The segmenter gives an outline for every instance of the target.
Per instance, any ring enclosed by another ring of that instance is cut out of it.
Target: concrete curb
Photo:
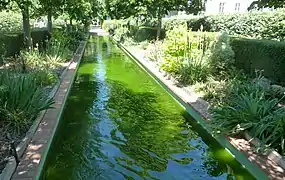
[[[17,165],[16,161],[14,157],[10,157],[7,164],[6,163],[6,167],[5,167],[0,175],[0,180],[9,180],[12,176],[17,166]]]
[[[272,149],[268,149],[270,150],[266,153],[266,158],[274,162],[284,169],[285,171],[285,161],[284,157],[282,157],[279,153]],[[260,147],[262,144],[260,140],[251,136],[248,132],[245,132],[244,135],[246,140],[247,140],[252,144],[257,147]]]

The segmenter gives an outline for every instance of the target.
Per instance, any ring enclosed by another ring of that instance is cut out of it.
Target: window
[[[219,12],[224,12],[225,3],[222,3],[222,1],[219,5]]]
[[[240,11],[240,3],[236,3],[235,6],[235,11],[238,12]]]

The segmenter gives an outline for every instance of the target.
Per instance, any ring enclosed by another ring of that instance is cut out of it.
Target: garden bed
[[[78,47],[78,43],[86,38],[83,32],[72,32],[54,31],[52,39],[48,42],[45,49],[41,50],[37,47],[28,51],[22,50],[19,56],[5,57],[4,60],[4,65],[0,67],[0,102],[1,100],[0,112],[2,118],[0,122],[0,143],[1,147],[0,152],[0,177],[6,179],[11,176],[14,171],[36,130],[42,118],[44,117],[47,110],[52,107],[53,102],[53,98],[67,69],[72,65],[73,59],[71,59]]]
[[[175,86],[173,91],[179,95],[182,100],[191,106],[196,111],[203,116],[205,120],[211,120],[211,115],[208,111],[209,107],[209,103],[203,100],[203,98],[195,92],[193,86],[185,87],[181,86],[181,84],[172,76],[168,73],[160,69],[153,61],[149,61],[145,56],[146,51],[138,47],[133,46],[131,47],[126,47],[127,51],[139,61],[143,64],[148,64],[145,66],[151,70],[149,71],[156,71],[155,75],[162,79],[163,83],[167,83],[171,86]],[[257,143],[256,139],[249,137],[247,133],[246,136],[242,137],[234,138],[227,138],[233,146],[241,152],[252,162],[256,164],[261,169],[272,179],[276,179],[280,180],[284,179],[284,172],[285,174],[284,165],[284,160],[276,151],[272,150],[268,150],[266,154],[259,153],[256,149],[260,147]],[[257,176],[256,172],[254,175]]]
[[[51,144],[53,140],[60,118],[63,109],[71,87],[76,74],[77,69],[79,65],[84,52],[87,40],[81,42],[76,52],[73,57],[72,63],[68,67],[65,74],[63,74],[62,79],[56,92],[54,98],[55,102],[52,109],[48,109],[41,120],[40,123],[32,137],[16,170],[12,178],[13,179],[29,178],[34,179],[38,179],[40,175],[44,165],[45,160]]]
[[[0,152],[2,156],[0,156],[1,159],[5,160],[1,162],[0,171],[0,179],[7,179],[7,177],[11,177],[11,176],[14,171],[16,167],[18,162],[17,161],[21,158],[29,143],[35,133],[38,126],[41,120],[44,116],[47,110],[44,110],[40,112],[40,113],[31,125],[28,131],[20,136],[13,139],[12,141],[6,138],[6,139],[2,139],[1,142],[1,152]],[[56,69],[59,74],[60,72],[60,77],[58,82],[52,87],[47,88],[46,94],[47,93],[48,93],[50,98],[53,98],[59,86],[63,76],[73,60],[71,60],[67,63],[65,63],[63,68]],[[11,149],[11,143],[8,142],[12,142],[16,149],[16,154],[12,154],[9,152],[13,149]],[[5,138],[6,137],[4,129],[0,129],[0,137],[1,137]]]

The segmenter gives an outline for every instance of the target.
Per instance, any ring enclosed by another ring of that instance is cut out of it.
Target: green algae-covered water
[[[175,179],[179,180],[188,179],[230,179],[249,180],[253,178],[224,148],[220,147],[212,137],[207,134],[171,96],[132,60],[128,57],[106,37],[91,37],[86,49],[85,56],[79,68],[76,80],[71,90],[55,139],[49,152],[41,179],[54,180],[79,180],[112,179],[116,180],[125,179],[158,179],[169,180]]]

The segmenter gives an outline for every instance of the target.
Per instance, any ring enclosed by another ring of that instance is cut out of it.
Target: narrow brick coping
[[[281,156],[276,151],[272,151],[267,155],[262,155],[258,153],[254,150],[256,145],[257,139],[255,138],[251,138],[246,132],[245,135],[246,139],[224,138],[220,136],[217,140],[225,147],[226,145],[228,149],[240,162],[246,163],[246,161],[253,162],[245,168],[250,168],[249,172],[250,171],[255,178],[260,179],[268,179],[285,180],[285,172],[282,165],[284,163]],[[147,60],[137,51],[133,52],[131,48],[127,48],[112,38],[113,41],[126,53],[130,56],[144,69],[151,74],[156,78],[163,83],[162,87],[163,86],[167,87],[171,91],[173,95],[179,98],[183,101],[182,104],[188,104],[197,113],[202,116],[203,120],[198,122],[202,125],[206,123],[205,120],[210,120],[211,116],[208,111],[209,104],[198,96],[195,92],[188,89],[184,87],[177,87],[177,81],[171,75],[165,72],[160,70],[156,64]],[[241,144],[247,144],[247,149]],[[196,116],[195,113],[190,115]],[[228,147],[228,146],[232,146],[233,148]],[[250,149],[250,151],[247,150]]]
[[[70,89],[72,85],[79,65],[85,49],[87,43],[87,39],[81,42],[78,48],[73,57],[72,61],[66,69],[61,78],[61,81],[58,87],[55,91],[54,98],[55,102],[52,109],[49,109],[44,113],[36,130],[24,153],[16,170],[12,177],[12,180],[26,180],[35,179],[39,178],[40,173],[42,169],[44,162],[51,144],[59,122],[61,114],[65,104]]]

